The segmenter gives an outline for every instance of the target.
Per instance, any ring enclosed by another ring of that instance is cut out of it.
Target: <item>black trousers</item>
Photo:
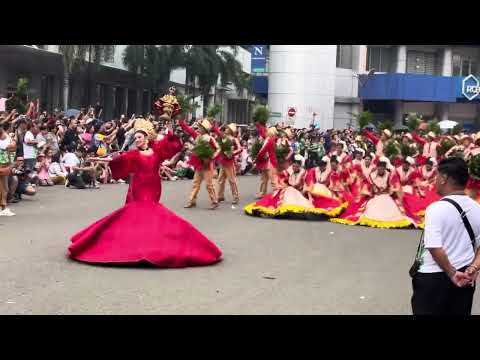
[[[443,272],[440,273],[418,273],[412,278],[413,294],[411,301],[413,315],[461,316],[467,316],[471,315],[473,297],[476,287],[468,286],[461,288],[455,286],[448,276]],[[458,270],[463,272],[467,267]]]

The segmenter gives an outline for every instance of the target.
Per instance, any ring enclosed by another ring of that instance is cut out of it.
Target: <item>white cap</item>
[[[380,158],[379,161],[382,162],[386,163],[386,168],[390,170],[394,169],[393,168],[392,164],[391,164],[389,159],[386,157],[384,156]]]
[[[327,162],[331,161],[329,160],[331,159],[327,156],[323,156],[322,159],[322,161]]]
[[[405,160],[405,161],[411,165],[414,165],[415,164],[415,160],[410,156],[407,156]]]
[[[297,161],[302,161],[304,159],[303,156],[299,155],[301,154],[297,154],[294,156],[294,160]]]

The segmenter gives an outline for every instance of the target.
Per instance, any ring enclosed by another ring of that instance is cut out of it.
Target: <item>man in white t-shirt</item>
[[[467,164],[462,158],[448,158],[439,163],[436,183],[437,191],[443,198],[429,206],[426,211],[424,236],[417,253],[417,258],[419,265],[418,272],[413,275],[412,282],[413,287],[412,308],[414,315],[456,315],[463,316],[470,315],[475,287],[475,282],[480,264],[480,253],[478,249],[480,245],[480,206],[476,201],[465,195],[465,187],[469,177]],[[473,235],[473,241],[459,211],[451,200],[460,206],[469,222]]]
[[[34,169],[36,163],[37,155],[37,142],[36,137],[39,132],[39,127],[35,124],[31,124],[29,130],[25,134],[23,141],[23,156],[25,161],[25,165],[26,169],[30,170],[30,171]]]
[[[80,161],[76,154],[75,155],[74,149],[75,148],[71,147],[67,149],[67,151],[61,160],[61,162],[68,172],[72,172],[77,169],[80,165]]]

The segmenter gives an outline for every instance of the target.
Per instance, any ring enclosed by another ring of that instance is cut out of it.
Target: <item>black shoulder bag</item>
[[[457,202],[449,198],[444,198],[439,201],[445,201],[453,205],[458,211],[461,217],[465,227],[469,235],[473,249],[475,254],[475,235],[470,223],[467,217],[465,212]],[[424,231],[422,233],[419,245],[417,249],[415,260],[409,271],[409,273],[412,278],[415,276],[423,262],[421,254],[422,254],[424,247]]]

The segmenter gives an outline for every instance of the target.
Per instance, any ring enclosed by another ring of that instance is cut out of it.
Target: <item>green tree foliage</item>
[[[413,131],[417,129],[421,121],[419,117],[415,114],[409,114],[407,120],[407,126],[410,131]]]
[[[394,126],[393,122],[389,120],[386,120],[379,123],[378,128],[381,132],[382,131],[386,129],[393,131],[393,126]]]
[[[384,155],[392,161],[398,156],[400,152],[399,145],[396,141],[392,140],[391,139],[386,145],[384,149]]]
[[[429,133],[431,131],[437,135],[439,135],[441,133],[441,129],[439,125],[438,126],[438,121],[434,120],[433,120],[428,123],[428,129]]]
[[[353,115],[357,122],[360,129],[362,129],[366,127],[368,125],[374,122],[374,117],[372,113],[368,111],[365,111],[358,114],[353,114]]]
[[[9,111],[16,109],[19,114],[25,114],[28,109],[28,102],[29,82],[27,78],[19,78],[17,83],[17,87],[15,95],[12,99],[7,102],[6,110]]]
[[[220,115],[222,111],[222,106],[218,104],[215,104],[209,108],[207,113],[207,117],[212,118],[216,118],[218,114],[219,115]]]
[[[254,122],[257,122],[265,126],[268,121],[270,117],[270,111],[264,106],[259,106],[257,107],[256,107],[253,114],[253,118]]]

